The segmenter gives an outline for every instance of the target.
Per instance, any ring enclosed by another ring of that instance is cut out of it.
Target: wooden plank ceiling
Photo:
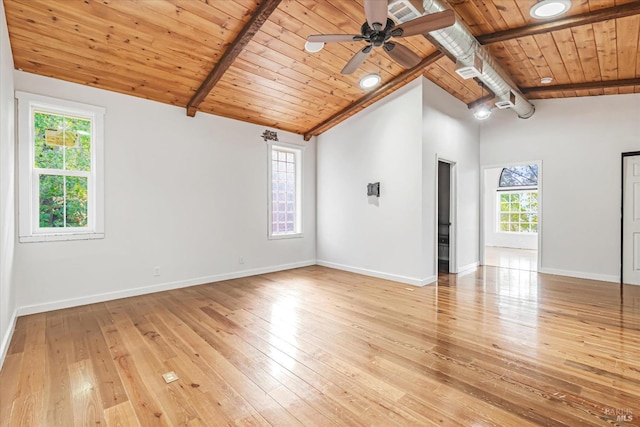
[[[424,58],[419,66],[407,71],[393,61],[380,49],[375,49],[360,69],[350,76],[339,72],[353,54],[363,47],[362,42],[332,43],[316,54],[303,50],[307,35],[322,33],[358,33],[365,19],[361,0],[134,0],[4,0],[15,67],[22,70],[189,108],[191,114],[200,111],[310,136],[319,134],[422,74],[467,105],[484,95],[474,80],[462,80],[455,72],[455,64],[421,36],[408,37],[402,42]],[[449,0],[451,8],[488,49],[529,99],[640,93],[640,1],[614,0],[573,0],[569,14],[545,24],[529,16],[529,10],[536,0]],[[376,72],[382,76],[382,86],[376,90],[362,90],[357,83],[363,75]],[[553,77],[551,85],[540,84],[541,77]]]

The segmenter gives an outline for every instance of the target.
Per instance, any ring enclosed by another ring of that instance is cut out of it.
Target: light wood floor
[[[538,251],[536,250],[520,249],[499,247],[489,246],[485,246],[485,264],[489,266],[509,268],[532,271],[537,271]]]
[[[439,285],[419,288],[320,267],[306,268],[125,299],[19,318],[0,377],[0,425],[5,426],[187,425],[194,426],[253,425],[307,426],[396,425],[526,426],[639,425],[640,415],[640,287],[625,287],[621,297],[619,285],[487,267],[460,277],[441,275]],[[160,374],[174,370],[181,379],[166,385]]]

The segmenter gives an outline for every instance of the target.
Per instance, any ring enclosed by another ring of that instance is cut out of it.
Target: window
[[[500,175],[498,186],[498,231],[508,233],[538,233],[538,165],[532,164],[504,168]]]
[[[16,91],[18,102],[19,165],[19,230],[21,242],[82,239],[104,238],[103,201],[103,133],[104,109],[98,107]]]
[[[301,214],[301,203],[302,173],[301,149],[293,146],[276,144],[269,144],[269,178],[270,188],[269,209],[269,238],[301,237],[302,233]]]
[[[499,181],[499,187],[511,187],[534,186],[538,185],[538,165],[525,165],[523,166],[519,166],[504,168],[501,173]]]
[[[537,233],[538,219],[538,190],[526,190],[524,191],[503,191],[498,193],[499,219],[499,231],[513,233]]]

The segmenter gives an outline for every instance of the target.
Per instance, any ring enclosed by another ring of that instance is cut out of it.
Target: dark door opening
[[[438,237],[438,272],[443,273],[449,273],[450,257],[450,238],[451,216],[451,208],[450,204],[451,198],[451,166],[449,163],[438,161]]]

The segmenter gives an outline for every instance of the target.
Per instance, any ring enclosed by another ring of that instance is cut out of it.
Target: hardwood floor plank
[[[114,406],[112,406],[104,410],[104,416],[106,421],[106,425],[117,427],[141,427],[141,425],[132,406],[130,401],[127,401]]]
[[[441,275],[437,285],[420,288],[317,266],[292,270],[219,282],[19,318],[0,377],[0,426],[79,425],[199,426],[224,425],[270,426],[450,425],[549,426],[639,425],[640,416],[621,423],[617,414],[640,414],[640,289],[597,282],[486,266],[463,276]],[[180,379],[166,385],[160,374],[174,370]]]
[[[179,311],[177,315],[168,309],[164,315],[166,320],[175,317],[176,321],[172,321],[168,324],[179,337],[193,349],[195,357],[210,368],[201,367],[209,372],[208,379],[221,386],[227,397],[217,400],[217,404],[223,406],[232,405],[231,413],[242,411],[235,419],[243,421],[239,424],[248,423],[258,425],[280,424],[283,417],[279,414],[282,410],[281,406],[247,376],[253,373],[246,373],[236,368],[234,364],[218,352],[216,348],[203,338],[199,333],[203,333],[207,337],[206,331],[198,326],[195,331],[184,319],[184,311]],[[295,419],[290,416],[284,416],[284,420],[290,420],[295,425]],[[248,422],[253,419],[256,422]]]
[[[98,425],[105,424],[104,417],[104,410],[102,404],[104,401],[99,394],[98,381],[90,358],[88,359],[73,363],[69,366],[70,382],[73,392],[72,398],[73,414],[73,426],[79,426]],[[37,421],[36,423],[30,425],[38,425]]]
[[[23,352],[19,352],[6,355],[0,376],[2,380],[0,383],[0,415],[0,426],[8,426],[9,420],[13,419],[13,411],[15,407],[14,403],[18,400],[20,395],[19,382],[20,381]]]
[[[37,314],[35,315],[27,316],[21,324],[25,329],[24,348],[22,355],[21,373],[19,377],[16,398],[9,416],[0,417],[7,420],[9,426],[18,425],[38,425],[43,417],[43,410],[45,367],[46,352],[45,335],[46,314]],[[3,382],[0,378],[0,389],[4,389]]]
[[[300,423],[305,426],[327,426],[332,425],[332,422],[321,413],[313,408],[298,396],[286,387],[280,386],[268,394],[289,412],[293,414]]]
[[[68,355],[70,347],[66,337],[69,332],[66,326],[65,315],[59,311],[47,313],[45,335],[47,351],[45,362],[45,372],[47,372],[47,380],[44,386],[44,397],[47,426],[68,426],[73,424],[73,414],[72,407],[68,403],[72,396],[70,380]]]
[[[127,396],[118,373],[112,357],[104,338],[95,316],[91,310],[80,314],[80,321],[84,329],[84,339],[87,351],[90,356],[100,395],[103,400],[101,406],[105,409],[123,402],[127,401]]]
[[[161,319],[160,315],[152,315],[150,320],[157,329],[158,333],[164,337],[176,350],[176,357],[166,362],[168,368],[176,372],[181,379],[181,386],[189,396],[201,420],[218,420],[222,424],[269,425],[252,407],[249,403],[233,390],[215,372],[189,345],[173,332],[163,319],[167,319],[168,313],[163,313]]]
[[[84,340],[84,329],[80,318],[80,314],[88,310],[86,306],[80,306],[82,307],[72,308],[67,312],[66,321],[68,325],[69,334],[73,338],[69,344],[72,348],[73,354],[69,356],[69,363],[79,362],[87,359],[91,356],[88,353]]]
[[[170,425],[166,417],[162,417],[163,411],[158,402],[155,394],[151,392],[139,372],[131,354],[133,350],[125,346],[119,332],[118,326],[112,318],[106,307],[99,308],[94,306],[94,312],[117,367],[119,374],[137,420],[141,426],[166,426]],[[120,409],[114,414],[108,413],[105,409],[105,418],[114,417],[119,417]],[[124,405],[122,403],[116,406]]]
[[[275,363],[271,363],[272,369],[280,376],[285,378],[284,383],[297,393],[300,391],[300,384],[295,377],[324,394],[334,401],[333,406],[337,403],[345,409],[341,416],[350,416],[354,415],[362,418],[364,413],[378,419],[386,419],[387,425],[395,424],[393,411],[385,409],[385,404],[379,404],[378,400],[384,400],[387,407],[393,407],[394,394],[396,400],[404,393],[366,374],[355,365],[346,364],[336,360],[323,361],[318,357],[319,349],[304,343],[307,354],[303,350],[287,344],[283,346],[269,334],[269,329],[264,329],[259,332],[257,325],[262,319],[255,319],[252,328],[256,333],[249,332],[243,329],[235,329],[230,325],[234,334],[237,334],[263,353],[268,354]],[[345,395],[352,396],[347,404],[340,403]],[[410,414],[402,414],[407,418],[411,418]],[[393,397],[388,399],[388,393]]]
[[[26,327],[22,323],[26,321],[27,316],[22,316],[17,319],[15,329],[7,353],[9,355],[24,352],[24,348],[26,336]]]
[[[170,370],[161,362],[135,326],[130,318],[117,318],[125,314],[120,313],[114,316],[123,345],[129,353],[143,382],[147,387],[152,396],[156,398],[159,405],[159,412],[153,414],[156,418],[166,417],[166,422],[170,425],[183,425],[196,418],[197,414],[187,398],[175,383],[166,384],[161,375]]]

